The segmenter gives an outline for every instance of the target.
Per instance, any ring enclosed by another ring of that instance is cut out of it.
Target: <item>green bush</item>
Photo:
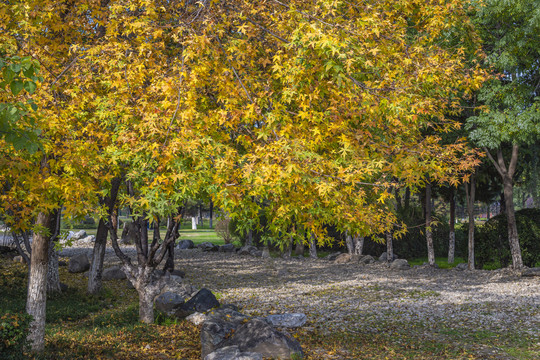
[[[488,221],[483,225],[477,227],[475,234],[475,260],[479,267],[489,269],[510,266],[512,261],[508,239],[507,221],[505,213],[494,217]],[[516,212],[516,220],[520,246],[524,265],[534,267],[540,260],[540,209],[524,209]]]
[[[2,355],[2,359],[23,359],[23,351],[27,344],[26,340],[28,333],[31,320],[32,319],[30,315],[22,313],[13,313],[7,312],[0,317],[0,352]]]

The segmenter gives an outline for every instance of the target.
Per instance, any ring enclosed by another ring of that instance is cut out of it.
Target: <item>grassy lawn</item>
[[[457,264],[462,263],[467,263],[467,259],[462,258],[460,257],[456,257],[454,263],[448,265],[448,261],[447,257],[436,257],[435,261],[439,268],[443,269],[447,269],[455,267]],[[428,262],[428,258],[426,257],[422,257],[420,258],[408,259],[409,264],[412,266],[417,265],[421,265]]]

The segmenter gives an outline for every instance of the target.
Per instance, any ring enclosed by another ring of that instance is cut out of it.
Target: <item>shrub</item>
[[[222,238],[223,238],[224,242],[227,244],[231,243],[234,239],[234,237],[230,229],[230,224],[231,220],[232,219],[223,217],[223,218],[218,219],[216,224],[215,226],[215,230],[216,234]]]
[[[13,313],[7,312],[0,317],[0,352],[2,355],[2,359],[23,359],[23,351],[27,344],[26,339],[28,335],[29,327],[32,318],[30,315],[22,313]]]
[[[475,254],[477,264],[480,268],[484,267],[488,268],[503,267],[510,265],[512,261],[508,239],[508,235],[506,214],[501,214],[494,217],[481,226],[478,226],[475,235]],[[523,262],[525,266],[534,267],[540,260],[540,209],[524,209],[516,212],[516,221]]]

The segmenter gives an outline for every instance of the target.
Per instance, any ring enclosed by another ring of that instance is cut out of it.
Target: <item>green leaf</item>
[[[11,90],[14,95],[17,95],[23,90],[24,86],[23,82],[19,80],[14,80],[16,81],[12,81],[10,85]]]
[[[15,74],[18,74],[21,70],[21,65],[19,64],[12,64],[11,63],[10,68]]]
[[[28,81],[24,82],[24,88],[29,94],[33,94],[37,87],[35,83],[31,81]]]
[[[11,82],[15,76],[15,73],[9,68],[11,67],[5,67],[3,71],[3,76],[5,81],[7,82]]]
[[[34,68],[33,64],[29,64],[31,65],[27,69],[23,69],[23,73],[26,77],[31,78],[34,76]]]

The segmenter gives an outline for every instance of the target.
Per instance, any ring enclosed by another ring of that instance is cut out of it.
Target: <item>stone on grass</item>
[[[73,232],[69,232],[68,238],[75,240],[79,240],[84,238],[87,237],[87,234],[85,230],[79,230],[81,231]]]
[[[240,255],[249,255],[257,257],[262,257],[263,252],[256,247],[251,245],[246,245],[248,246],[244,246],[237,251],[237,254]]]
[[[307,319],[306,315],[302,313],[286,313],[288,314],[270,315],[265,318],[274,326],[279,327],[295,328],[303,326],[306,323]]]
[[[400,270],[405,270],[410,269],[410,266],[407,260],[403,259],[397,259],[390,263],[390,267],[391,269]]]
[[[189,240],[180,240],[177,245],[178,249],[193,249],[195,246],[193,241]]]
[[[533,277],[540,276],[540,267],[536,267],[532,268],[526,268],[522,269],[521,274],[522,277]]]
[[[202,243],[197,245],[198,248],[202,249],[202,251],[206,251],[208,252],[213,251],[211,252],[218,251],[218,246],[210,242],[204,242]]]
[[[468,268],[468,264],[466,263],[460,263],[456,265],[454,269],[460,271],[467,270]]]
[[[249,352],[241,352],[238,346],[227,346],[229,347],[220,348],[204,357],[204,360],[263,360],[263,356],[259,353]]]
[[[81,273],[86,271],[90,269],[90,264],[88,258],[86,254],[79,254],[70,258],[68,266],[68,271],[71,273]]]
[[[330,254],[325,257],[324,258],[324,259],[329,261],[333,261],[342,254],[341,252],[338,252]]]
[[[95,241],[95,236],[93,235],[89,235],[91,236],[87,236],[77,241],[80,243],[89,244],[96,242]]]
[[[16,255],[18,256],[14,256],[13,259],[14,262],[22,263],[26,263],[25,262],[24,258],[20,255]]]
[[[349,254],[344,253],[337,256],[334,261],[335,264],[344,264],[350,262],[352,259],[351,255]]]
[[[179,307],[175,312],[175,316],[180,318],[184,318],[189,315],[195,312],[205,312],[220,305],[219,302],[211,291],[205,288],[203,288],[196,293],[193,297]]]
[[[173,314],[176,309],[182,305],[185,301],[183,297],[175,293],[169,292],[165,292],[157,297],[154,302],[156,309],[164,313],[169,314]]]
[[[297,354],[297,356],[303,356],[303,351],[298,341],[291,337],[283,333],[276,330],[269,324],[264,319],[254,318],[246,323],[239,326],[230,337],[224,340],[217,348],[221,348],[231,346],[237,346],[241,352],[253,352],[262,354],[266,358],[289,359]]]
[[[226,244],[219,246],[218,251],[221,252],[234,252],[236,250],[234,245],[229,243],[230,244]]]
[[[102,280],[106,281],[111,280],[121,280],[126,279],[126,275],[125,274],[119,266],[114,266],[112,267],[104,270],[102,276]]]

